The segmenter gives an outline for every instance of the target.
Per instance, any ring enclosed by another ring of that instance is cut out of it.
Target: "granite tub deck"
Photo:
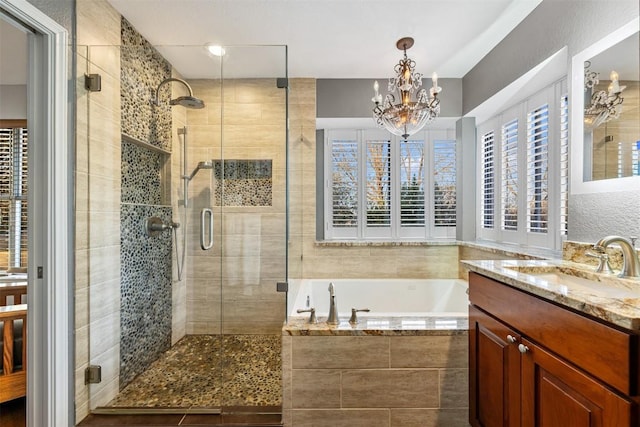
[[[118,395],[106,408],[181,408],[204,409],[225,406],[281,406],[281,337],[277,335],[189,335],[184,337],[121,391]]]
[[[540,297],[629,330],[640,331],[640,279],[623,279],[616,276],[593,272],[593,267],[572,262],[548,260],[544,261],[520,261],[510,260],[508,261],[460,261],[465,268]],[[571,275],[590,281],[586,286],[572,284],[570,280],[565,282],[547,279],[539,274],[546,272],[561,272],[570,270]]]
[[[463,317],[419,317],[385,318],[368,317],[361,319],[358,325],[352,326],[344,318],[339,325],[326,325],[326,318],[318,318],[319,324],[310,324],[304,319],[291,319],[282,329],[283,395],[283,421],[285,426],[301,427],[314,425],[383,427],[417,425],[424,427],[468,427],[468,319]]]

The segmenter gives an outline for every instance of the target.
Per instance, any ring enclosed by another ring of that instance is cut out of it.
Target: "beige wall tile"
[[[414,370],[402,369],[400,370],[352,370],[344,371],[342,375],[342,407],[347,408],[373,408],[390,407],[401,408],[405,407],[412,408],[422,408],[437,407],[439,402],[438,389],[438,370]]]
[[[391,357],[391,367],[398,368],[412,368],[416,367],[439,368],[443,367],[452,368],[466,368],[468,364],[468,334],[463,335],[441,336],[409,336],[391,337],[390,351]]]
[[[305,408],[339,408],[341,398],[341,373],[339,370],[317,369],[292,370],[292,409]]]
[[[391,414],[391,427],[469,427],[468,418],[468,411],[465,409],[408,409],[394,408],[390,410]]]
[[[91,285],[101,283],[112,280],[119,280],[120,276],[120,260],[119,245],[117,246],[113,246],[96,248],[89,251],[89,277]]]
[[[105,0],[77,0],[76,10],[77,14],[77,41],[78,45],[120,45],[120,14]]]
[[[316,427],[320,426],[343,427],[389,427],[389,411],[385,409],[349,410],[335,410],[329,409],[327,410],[292,410],[291,415],[291,426],[298,427]]]
[[[113,314],[91,322],[89,326],[90,357],[91,361],[103,353],[111,350],[119,346],[120,332],[120,317],[118,312],[117,314]]]
[[[94,284],[88,288],[89,292],[89,308],[92,322],[94,322],[105,317],[119,314],[120,310],[120,278]]]
[[[293,369],[312,368],[321,369],[382,368],[389,368],[389,342],[388,337],[353,337],[349,336],[327,337],[307,337],[302,336],[293,338]]]
[[[89,311],[88,288],[84,287],[75,291],[75,302],[74,306],[75,312],[75,327],[76,333],[81,328],[88,326],[89,322]]]
[[[468,369],[442,369],[439,374],[440,386],[440,407],[445,408],[468,408]]]

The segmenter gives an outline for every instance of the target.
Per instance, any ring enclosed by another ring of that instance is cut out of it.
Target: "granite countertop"
[[[468,330],[468,318],[464,317],[382,317],[369,316],[360,318],[358,325],[352,325],[348,322],[348,318],[340,318],[340,325],[328,325],[325,318],[319,317],[316,324],[308,324],[308,318],[290,318],[288,323],[283,326],[282,334],[293,336],[412,336],[465,334]]]
[[[609,275],[594,272],[592,267],[568,261],[551,260],[482,260],[480,261],[460,261],[465,268],[548,300],[630,330],[640,330],[640,279],[624,279]],[[565,273],[572,277],[563,276]]]

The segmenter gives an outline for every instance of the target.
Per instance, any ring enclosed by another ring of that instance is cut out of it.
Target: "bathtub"
[[[328,287],[330,282],[334,284],[337,305],[340,318],[349,318],[352,308],[371,310],[367,312],[358,313],[358,317],[391,317],[395,318],[410,317],[468,317],[468,285],[465,280],[455,279],[304,279],[290,282],[291,288],[289,303],[289,318],[308,317],[308,313],[296,313],[300,309],[315,308],[317,317],[327,317],[329,308],[329,296]]]
[[[467,281],[455,279],[398,280],[378,279],[310,279],[289,282],[289,317],[282,330],[282,360],[283,384],[283,423],[285,427],[296,425],[296,417],[302,417],[315,425],[327,425],[327,419],[354,420],[361,414],[392,414],[400,408],[408,408],[421,426],[429,423],[426,418],[448,420],[437,425],[462,425],[466,423],[468,411],[468,308]],[[340,323],[336,325],[327,325],[329,299],[328,284],[334,283]],[[369,308],[371,312],[358,314],[359,323],[349,323],[352,308]],[[304,309],[315,307],[318,323],[309,323],[309,313],[297,313],[297,309]],[[308,390],[316,386],[306,399],[300,398],[300,390]]]

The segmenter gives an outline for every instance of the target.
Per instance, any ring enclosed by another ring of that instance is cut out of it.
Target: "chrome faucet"
[[[330,295],[330,302],[328,318],[327,320],[327,324],[337,325],[339,322],[337,306],[336,301],[334,284],[331,281],[328,288]]]
[[[611,243],[618,243],[622,251],[623,259],[623,266],[621,271],[619,277],[635,278],[640,277],[640,260],[635,248],[629,240],[623,237],[613,235],[615,236],[606,236],[594,244],[593,249],[599,252],[603,252]]]

